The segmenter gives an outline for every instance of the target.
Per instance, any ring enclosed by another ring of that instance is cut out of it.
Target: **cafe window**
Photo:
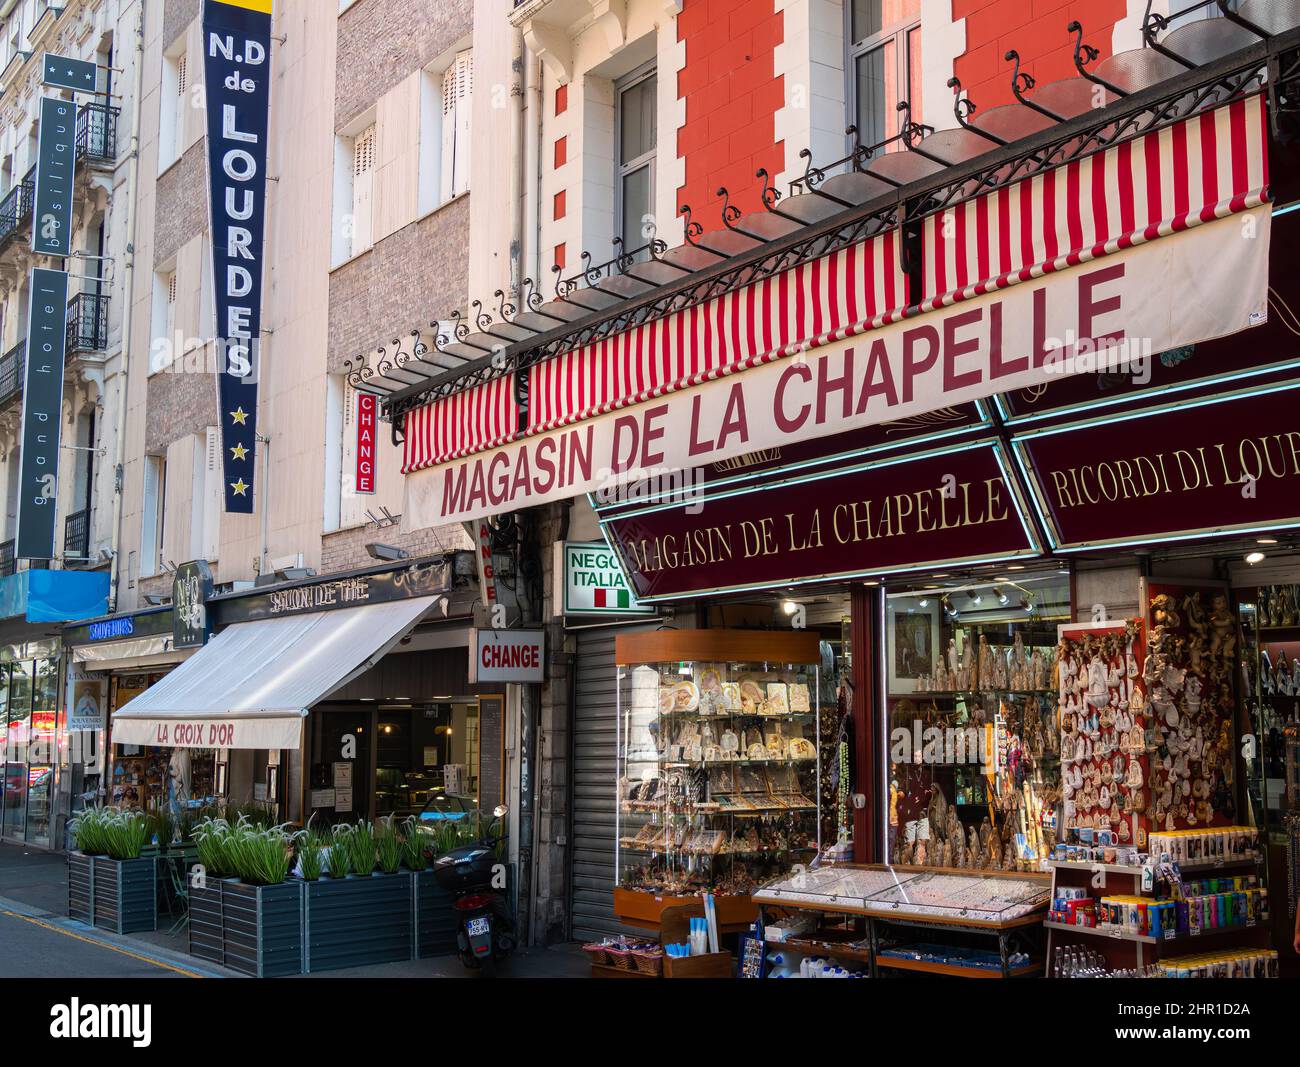
[[[849,121],[857,126],[860,141],[867,146],[879,144],[899,131],[900,120],[896,105],[906,99],[911,105],[911,118],[920,122],[921,35],[920,30],[920,0],[853,0],[845,6],[847,55],[846,60]]]

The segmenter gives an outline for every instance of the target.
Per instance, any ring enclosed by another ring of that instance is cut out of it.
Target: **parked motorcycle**
[[[501,804],[493,812],[494,818],[479,841],[451,850],[434,861],[433,869],[437,884],[453,896],[453,905],[459,915],[457,938],[458,953],[464,965],[487,975],[513,951],[516,943],[505,875],[505,818],[509,809]]]

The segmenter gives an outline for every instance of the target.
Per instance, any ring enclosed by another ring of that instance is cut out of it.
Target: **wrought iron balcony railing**
[[[25,341],[16,345],[0,357],[0,405],[4,405],[10,400],[22,393],[24,386],[26,343]]]
[[[76,561],[86,560],[88,556],[90,521],[90,512],[88,508],[66,515],[65,522],[63,553],[65,560]]]
[[[0,200],[0,245],[2,245],[21,228],[33,209],[35,186],[35,173],[34,168]]]
[[[84,103],[79,106],[76,123],[76,157],[78,162],[85,161],[91,164],[113,164],[116,160],[117,148],[116,127],[120,109],[103,103]]]
[[[67,348],[69,352],[82,351],[101,351],[107,348],[108,322],[108,295],[89,292],[82,292],[71,298],[67,306]]]
[[[6,577],[16,573],[15,541],[11,539],[0,544],[0,577]]]

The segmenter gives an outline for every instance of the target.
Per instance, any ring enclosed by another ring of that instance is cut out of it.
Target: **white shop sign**
[[[654,609],[639,604],[628,587],[616,556],[604,541],[594,542],[557,542],[555,574],[563,573],[563,583],[556,582],[557,603],[555,614],[560,615],[607,615],[652,614]]]
[[[473,630],[470,645],[474,652],[469,667],[469,682],[539,683],[544,681],[544,632],[540,630]]]
[[[1044,275],[632,406],[408,475],[402,529],[413,530],[502,513],[591,492],[603,500],[618,499],[619,488],[742,455],[910,417],[1006,392],[1035,387],[1067,374],[1123,371],[1133,357],[1151,359],[1163,351],[1240,331],[1266,321],[1270,206],[1199,225],[1181,234],[1119,250],[1062,271]]]

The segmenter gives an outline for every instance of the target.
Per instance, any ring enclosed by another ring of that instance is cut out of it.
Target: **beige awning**
[[[232,624],[159,682],[112,714],[112,742],[144,745],[252,749],[299,748],[303,719],[312,705],[378,661],[441,597],[425,597]]]

